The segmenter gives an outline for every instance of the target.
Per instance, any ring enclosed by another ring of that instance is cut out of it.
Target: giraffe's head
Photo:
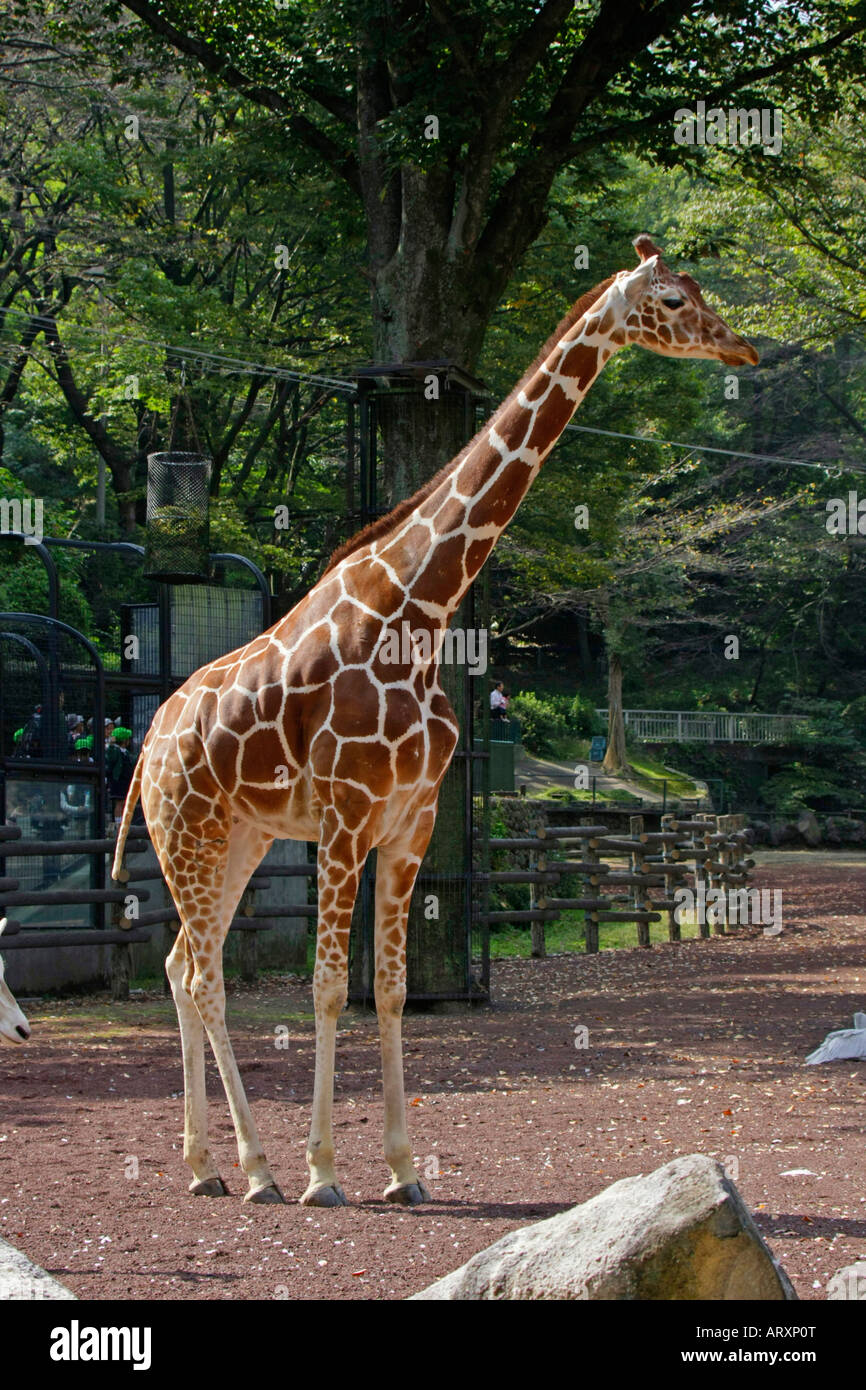
[[[632,272],[621,272],[615,281],[625,300],[625,342],[637,344],[657,353],[668,356],[717,359],[729,366],[758,363],[758,353],[751,344],[731,330],[724,321],[707,306],[702,297],[699,285],[689,274],[675,274],[663,263],[660,250],[645,233],[633,242],[640,258],[640,265]]]
[[[30,1028],[26,1018],[22,1012],[5,982],[3,961],[0,956],[0,1042],[20,1045],[30,1037]],[[6,927],[6,918],[1,918],[0,923],[0,935]]]

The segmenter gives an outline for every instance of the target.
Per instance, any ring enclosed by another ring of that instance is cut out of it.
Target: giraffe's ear
[[[640,265],[626,275],[622,283],[622,289],[627,302],[632,303],[649,289],[656,264],[656,256],[646,260],[642,261]]]
[[[642,234],[634,239],[633,245],[639,256],[641,262],[645,262],[652,257],[662,255],[661,248],[657,247],[648,234]]]

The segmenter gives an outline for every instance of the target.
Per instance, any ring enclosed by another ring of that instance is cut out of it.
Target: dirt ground
[[[335,1133],[348,1209],[309,1211],[295,1201],[305,1187],[304,1145],[312,1089],[314,1038],[309,982],[289,977],[230,993],[230,1024],[239,1061],[271,1164],[290,1204],[255,1208],[242,1205],[243,1183],[223,1093],[212,1061],[208,1068],[213,1144],[233,1197],[192,1199],[182,1158],[181,1062],[173,1005],[156,994],[138,995],[126,1006],[92,998],[28,1005],[34,1033],[27,1048],[0,1050],[0,1233],[86,1299],[397,1299],[421,1289],[514,1227],[561,1212],[623,1177],[648,1172],[679,1154],[702,1152],[724,1161],[802,1299],[818,1299],[835,1270],[866,1256],[864,1141],[866,1062],[804,1067],[804,1058],[831,1029],[851,1026],[854,1010],[866,1007],[866,856],[764,855],[754,884],[782,888],[785,931],[771,940],[749,926],[726,938],[540,961],[512,960],[494,965],[492,1008],[407,1016],[405,1047],[411,1135],[433,1204],[408,1211],[380,1201],[387,1175],[380,1151],[382,1111],[375,1016],[350,1010],[339,1033]]]

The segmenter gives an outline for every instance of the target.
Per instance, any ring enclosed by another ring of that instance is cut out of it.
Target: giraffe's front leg
[[[332,1119],[335,1050],[337,1019],[345,1004],[347,996],[347,964],[330,961],[323,955],[321,931],[313,985],[316,1028],[316,1059],[312,1116],[306,1154],[310,1175],[309,1185],[300,1200],[303,1205],[328,1207],[348,1205],[336,1174]]]
[[[375,953],[375,994],[382,1058],[384,1101],[384,1153],[392,1174],[392,1180],[384,1194],[386,1201],[414,1205],[432,1200],[415,1168],[407,1127],[402,1050],[402,1015],[406,994],[406,939],[408,908],[417,874],[432,828],[432,818],[429,827],[420,827],[409,848],[380,847],[377,856]]]
[[[348,1205],[336,1174],[332,1119],[336,1031],[338,1016],[345,1006],[348,990],[348,946],[353,908],[367,847],[357,850],[354,838],[340,826],[333,811],[329,811],[323,829],[318,855],[319,911],[316,961],[313,985],[316,1031],[316,1058],[312,1116],[306,1155],[310,1173],[309,1185],[300,1200],[303,1205],[325,1207]]]

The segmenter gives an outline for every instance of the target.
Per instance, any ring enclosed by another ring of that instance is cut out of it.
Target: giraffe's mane
[[[568,311],[542,347],[534,360],[505,399],[472,439],[455,456],[412,496],[399,503],[392,511],[368,524],[333,552],[323,574],[327,574],[352,553],[380,538],[405,519],[424,501],[428,498],[477,443],[502,416],[522,389],[526,386],[562,338],[594,304],[617,278],[612,275],[582,296]]]

